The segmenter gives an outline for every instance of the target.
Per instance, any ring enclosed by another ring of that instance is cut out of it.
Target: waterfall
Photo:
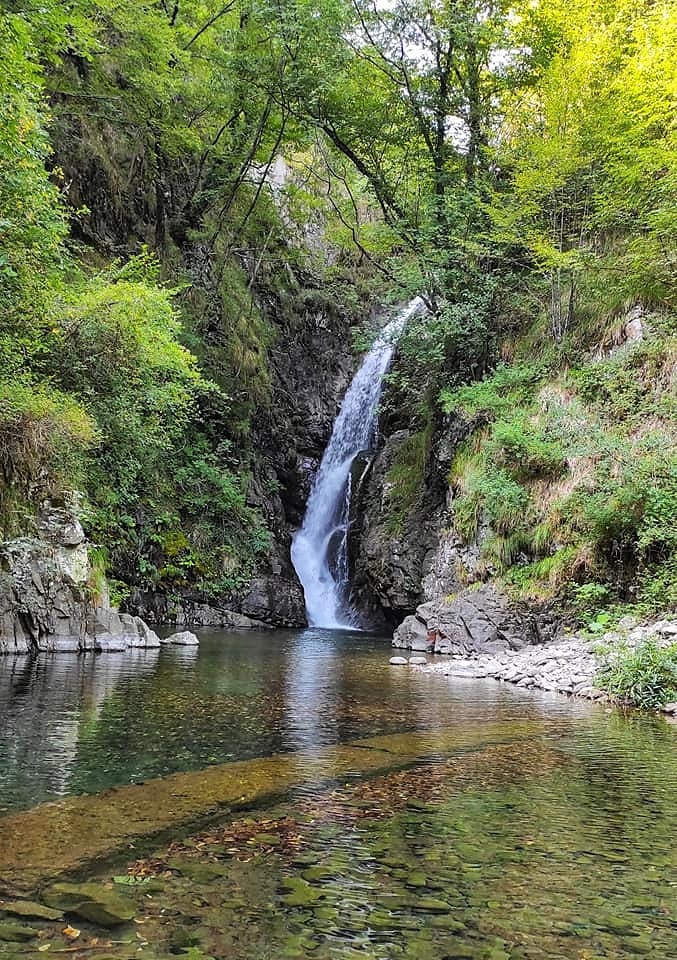
[[[356,455],[374,445],[378,423],[378,406],[384,377],[392,357],[395,341],[409,318],[423,308],[423,300],[415,297],[384,329],[364,359],[345,395],[310,493],[302,526],[293,539],[291,555],[292,561],[304,589],[308,620],[311,625],[332,628],[358,627],[358,618],[349,601],[348,540],[351,467]]]

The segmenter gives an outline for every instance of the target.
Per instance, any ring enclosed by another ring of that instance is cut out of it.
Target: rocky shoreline
[[[677,641],[677,620],[661,620],[653,623],[640,625],[629,619],[617,629],[593,638],[580,633],[543,643],[490,653],[476,652],[455,653],[436,663],[430,663],[420,656],[390,658],[391,665],[408,664],[418,671],[439,674],[460,679],[479,679],[489,678],[523,687],[555,692],[600,701],[611,701],[610,695],[595,686],[595,679],[610,653],[617,649],[632,649],[651,639],[660,645],[668,646]],[[669,714],[677,714],[677,702],[664,705],[663,710]]]

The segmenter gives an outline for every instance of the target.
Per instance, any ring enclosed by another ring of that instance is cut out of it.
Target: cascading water
[[[346,393],[310,493],[302,526],[294,537],[291,554],[292,561],[304,589],[308,620],[311,625],[332,628],[358,627],[357,617],[349,602],[348,539],[351,466],[357,454],[371,447],[375,440],[378,421],[378,406],[384,377],[392,357],[395,341],[409,318],[423,308],[423,300],[416,298],[387,325],[366,356]]]

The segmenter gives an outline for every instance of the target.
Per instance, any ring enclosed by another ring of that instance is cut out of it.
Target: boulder
[[[435,636],[430,633],[425,622],[414,615],[407,617],[395,631],[392,643],[394,647],[416,651],[432,652],[434,648]]]
[[[65,506],[45,505],[37,524],[39,536],[18,538],[0,543],[0,653],[21,654],[42,652],[59,653],[88,651],[123,651],[132,646],[157,646],[159,641],[154,633],[140,620],[123,616],[110,605],[106,581],[99,578],[95,589],[84,533],[71,501]]]
[[[160,641],[164,645],[195,646],[199,644],[199,639],[195,634],[189,631],[181,631],[175,633]]]
[[[51,906],[68,913],[105,927],[114,927],[132,920],[137,910],[136,905],[131,899],[95,883],[57,883],[44,892],[44,899]]]
[[[393,646],[455,655],[494,654],[506,650],[515,650],[538,640],[534,616],[528,612],[519,610],[493,585],[485,584],[475,589],[467,589],[455,598],[435,600],[419,605],[414,616],[407,617],[394,633]]]

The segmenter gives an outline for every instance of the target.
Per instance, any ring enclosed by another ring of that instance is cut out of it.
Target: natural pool
[[[92,890],[60,891],[36,883],[38,897],[66,913],[58,922],[0,913],[0,956],[32,958],[62,951],[74,956],[259,960],[289,957],[437,960],[468,957],[496,960],[650,957],[663,960],[677,955],[676,764],[675,729],[665,721],[485,681],[459,682],[387,667],[389,647],[374,637],[309,630],[255,634],[205,634],[199,651],[168,649],[142,654],[0,662],[1,833],[0,862],[8,887],[43,856],[45,874],[77,845],[78,879],[94,881],[101,895],[126,900],[132,921],[109,928],[72,898],[93,897]],[[25,942],[2,940],[3,921],[33,931]],[[120,838],[135,816],[141,824],[130,842],[113,844],[114,827]],[[162,827],[162,841],[137,841]],[[40,800],[72,797],[31,811]],[[157,800],[157,823],[149,822],[148,808]],[[136,780],[139,786],[99,793]],[[98,860],[86,864],[88,843]],[[228,805],[214,813],[214,797]]]

